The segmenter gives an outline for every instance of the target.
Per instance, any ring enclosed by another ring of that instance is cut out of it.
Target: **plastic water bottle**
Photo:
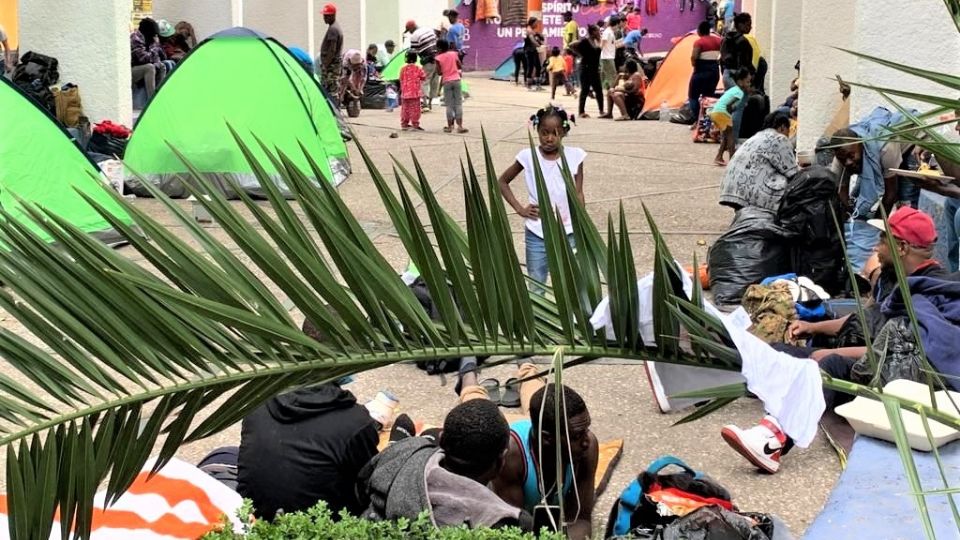
[[[659,121],[664,122],[668,122],[670,118],[670,111],[668,102],[664,99],[661,103],[659,111]]]
[[[379,423],[385,429],[389,429],[393,422],[395,412],[399,404],[398,398],[388,390],[381,390],[374,399],[365,404],[371,417]]]

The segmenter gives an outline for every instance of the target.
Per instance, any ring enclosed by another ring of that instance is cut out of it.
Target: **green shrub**
[[[425,512],[416,520],[401,519],[396,521],[372,521],[352,516],[342,511],[339,521],[334,522],[330,511],[322,501],[307,511],[279,515],[272,523],[261,519],[249,524],[247,516],[251,516],[252,508],[247,500],[237,513],[244,525],[241,531],[234,531],[231,523],[225,519],[223,529],[203,536],[203,540],[283,540],[287,539],[322,540],[528,540],[537,538],[533,533],[525,533],[516,528],[491,529],[487,528],[469,529],[464,526],[438,529],[434,528]],[[545,531],[538,537],[543,540],[565,540],[565,535]]]

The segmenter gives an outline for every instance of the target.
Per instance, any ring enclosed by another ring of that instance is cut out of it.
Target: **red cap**
[[[328,3],[323,6],[321,13],[323,15],[336,15],[337,11],[336,5],[332,3]]]
[[[896,238],[918,247],[929,247],[937,241],[937,232],[932,218],[923,212],[910,207],[902,207],[889,216],[888,223],[892,235]],[[868,224],[885,231],[882,219],[868,220]]]
[[[417,27],[417,23],[413,20],[408,20],[405,26],[406,32],[410,32],[414,31]]]

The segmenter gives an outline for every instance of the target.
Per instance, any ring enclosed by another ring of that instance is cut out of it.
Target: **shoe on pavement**
[[[758,425],[745,430],[733,425],[728,425],[722,428],[721,435],[726,442],[730,446],[759,469],[770,474],[775,474],[780,468],[782,454],[786,443],[786,436],[783,432],[774,418],[767,415]]]

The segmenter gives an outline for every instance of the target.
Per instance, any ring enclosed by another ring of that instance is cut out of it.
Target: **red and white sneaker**
[[[786,436],[775,419],[767,415],[759,424],[751,428],[744,430],[734,425],[728,425],[722,428],[721,434],[726,443],[758,468],[766,473],[773,474],[779,470],[780,462],[786,441]]]

